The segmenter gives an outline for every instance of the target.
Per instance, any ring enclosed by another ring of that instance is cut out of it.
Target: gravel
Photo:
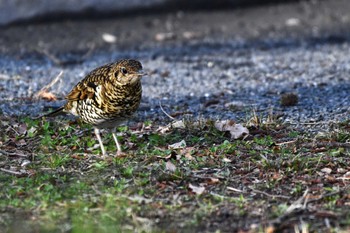
[[[208,31],[196,37],[196,30],[188,32],[185,39],[177,36],[160,41],[154,35],[163,31],[160,26],[149,35],[145,33],[145,44],[138,44],[139,37],[135,37],[137,46],[130,45],[120,49],[125,41],[121,41],[119,45],[98,45],[91,54],[80,47],[77,51],[64,45],[61,52],[54,52],[55,60],[48,53],[44,54],[37,50],[24,49],[25,41],[21,46],[22,50],[17,52],[9,41],[9,48],[0,47],[3,54],[0,59],[0,105],[2,113],[6,115],[24,115],[37,116],[49,107],[62,105],[64,95],[93,68],[120,58],[129,57],[140,59],[149,75],[143,79],[144,97],[137,119],[164,120],[168,118],[160,111],[159,101],[168,113],[186,114],[198,117],[234,119],[240,121],[248,119],[254,111],[263,116],[273,113],[282,120],[294,124],[314,124],[325,130],[333,122],[344,121],[348,119],[350,108],[350,84],[349,80],[350,62],[350,44],[346,33],[341,34],[333,31],[315,36],[305,36],[305,25],[287,32],[272,28],[273,36],[263,36],[267,29],[257,23],[258,36],[250,34],[251,28],[238,37],[227,35],[220,35],[210,30],[217,21],[229,24],[230,18],[224,20],[213,17],[213,24],[208,23]],[[36,101],[32,99],[34,94],[58,75],[60,71],[64,72],[62,79],[52,87],[52,92],[62,99],[56,102]],[[281,94],[296,93],[299,101],[293,106],[282,106],[280,102]],[[5,29],[5,35],[9,36],[22,28]],[[178,13],[158,17],[172,18],[176,26]],[[66,59],[70,64],[58,64],[55,59]],[[41,30],[42,25],[34,26],[24,26],[33,30]],[[293,26],[300,21],[293,19],[285,22]],[[276,7],[281,17],[285,17],[280,5]],[[284,7],[300,7],[299,2]],[[249,12],[258,10],[249,8],[242,12]],[[138,22],[144,20],[141,16],[134,19]],[[301,30],[300,36],[290,36]],[[201,17],[206,18],[208,13],[203,12]],[[173,28],[176,36],[180,29]],[[303,19],[304,15],[300,13],[299,18]],[[202,21],[198,27],[204,27]],[[73,37],[73,41],[79,38]]]

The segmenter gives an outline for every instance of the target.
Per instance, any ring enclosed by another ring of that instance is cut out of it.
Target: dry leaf
[[[193,186],[195,185],[189,184],[189,188],[190,188],[192,192],[198,195],[200,195],[205,191],[205,187]]]
[[[194,158],[191,154],[190,152],[187,152],[184,154],[185,158],[186,158],[190,160],[193,160]]]
[[[249,134],[249,130],[245,127],[240,124],[236,124],[233,120],[224,120],[222,121],[218,121],[214,123],[215,128],[219,130],[220,131],[229,131],[231,135],[231,138],[236,139],[237,139]]]
[[[186,144],[185,140],[181,140],[180,142],[175,143],[168,146],[169,149],[178,149],[186,147]]]
[[[210,185],[219,183],[221,181],[217,178],[211,177],[207,179],[207,184],[211,184]]]
[[[225,157],[221,160],[226,163],[231,163],[233,161]]]
[[[171,125],[172,128],[179,128],[183,129],[187,127],[186,126],[183,120],[177,120],[179,121],[172,122]]]
[[[23,135],[24,134],[26,133],[27,129],[27,124],[23,123],[21,124],[19,124],[17,130],[18,133]]]
[[[129,196],[128,199],[134,202],[141,203],[145,203],[147,204],[152,202],[152,199],[143,197],[144,196],[136,195],[132,195],[134,196]]]
[[[322,168],[321,171],[322,172],[328,174],[329,174],[333,171],[332,170],[331,168],[324,167],[326,168]]]
[[[175,121],[171,123],[166,126],[160,126],[157,130],[157,132],[159,132],[163,134],[170,131],[171,129],[178,128],[186,128],[186,126],[183,120],[178,120],[180,121]]]
[[[166,164],[166,170],[168,170],[172,172],[175,172],[176,171],[176,167],[171,161],[167,161]]]
[[[56,101],[57,99],[57,97],[52,93],[45,90],[42,90],[38,92],[36,96],[37,98],[41,98],[45,99],[49,101]]]
[[[276,232],[276,230],[274,226],[269,226],[265,228],[265,232],[268,233],[272,233]]]

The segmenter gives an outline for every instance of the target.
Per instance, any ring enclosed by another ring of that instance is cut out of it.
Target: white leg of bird
[[[112,135],[117,147],[117,151],[119,152],[122,152],[121,148],[116,135],[115,130],[116,129],[113,129],[112,134]]]
[[[106,156],[106,152],[102,142],[100,134],[100,130],[98,128],[94,128],[94,132],[99,142],[101,150],[102,150],[102,155],[105,156]]]

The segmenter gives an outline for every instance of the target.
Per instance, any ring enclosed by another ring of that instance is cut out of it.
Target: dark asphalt
[[[255,109],[260,115],[267,115],[272,112],[282,120],[308,127],[304,123],[316,124],[325,129],[334,122],[347,120],[349,115],[350,67],[350,2],[343,0],[334,1],[317,1],[291,2],[286,4],[268,5],[211,11],[187,11],[141,15],[135,15],[97,20],[77,20],[13,26],[0,29],[0,97],[2,113],[8,115],[37,115],[48,106],[59,106],[61,102],[36,101],[32,98],[35,93],[57,76],[60,71],[64,72],[61,80],[52,87],[52,92],[61,98],[89,71],[98,66],[122,58],[136,58],[141,60],[150,75],[144,79],[144,99],[137,119],[146,118],[163,120],[167,118],[159,109],[159,100],[168,113],[178,113],[180,119],[182,111],[197,117],[228,118],[245,121]],[[285,93],[296,93],[300,99],[297,105],[289,107],[280,106],[280,96]]]

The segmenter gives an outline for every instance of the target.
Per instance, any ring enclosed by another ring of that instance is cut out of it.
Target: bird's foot
[[[118,150],[115,156],[116,157],[126,157],[127,155],[128,154],[120,150]]]
[[[109,157],[107,153],[105,153],[101,155],[101,158],[105,160],[110,159],[110,155]]]

